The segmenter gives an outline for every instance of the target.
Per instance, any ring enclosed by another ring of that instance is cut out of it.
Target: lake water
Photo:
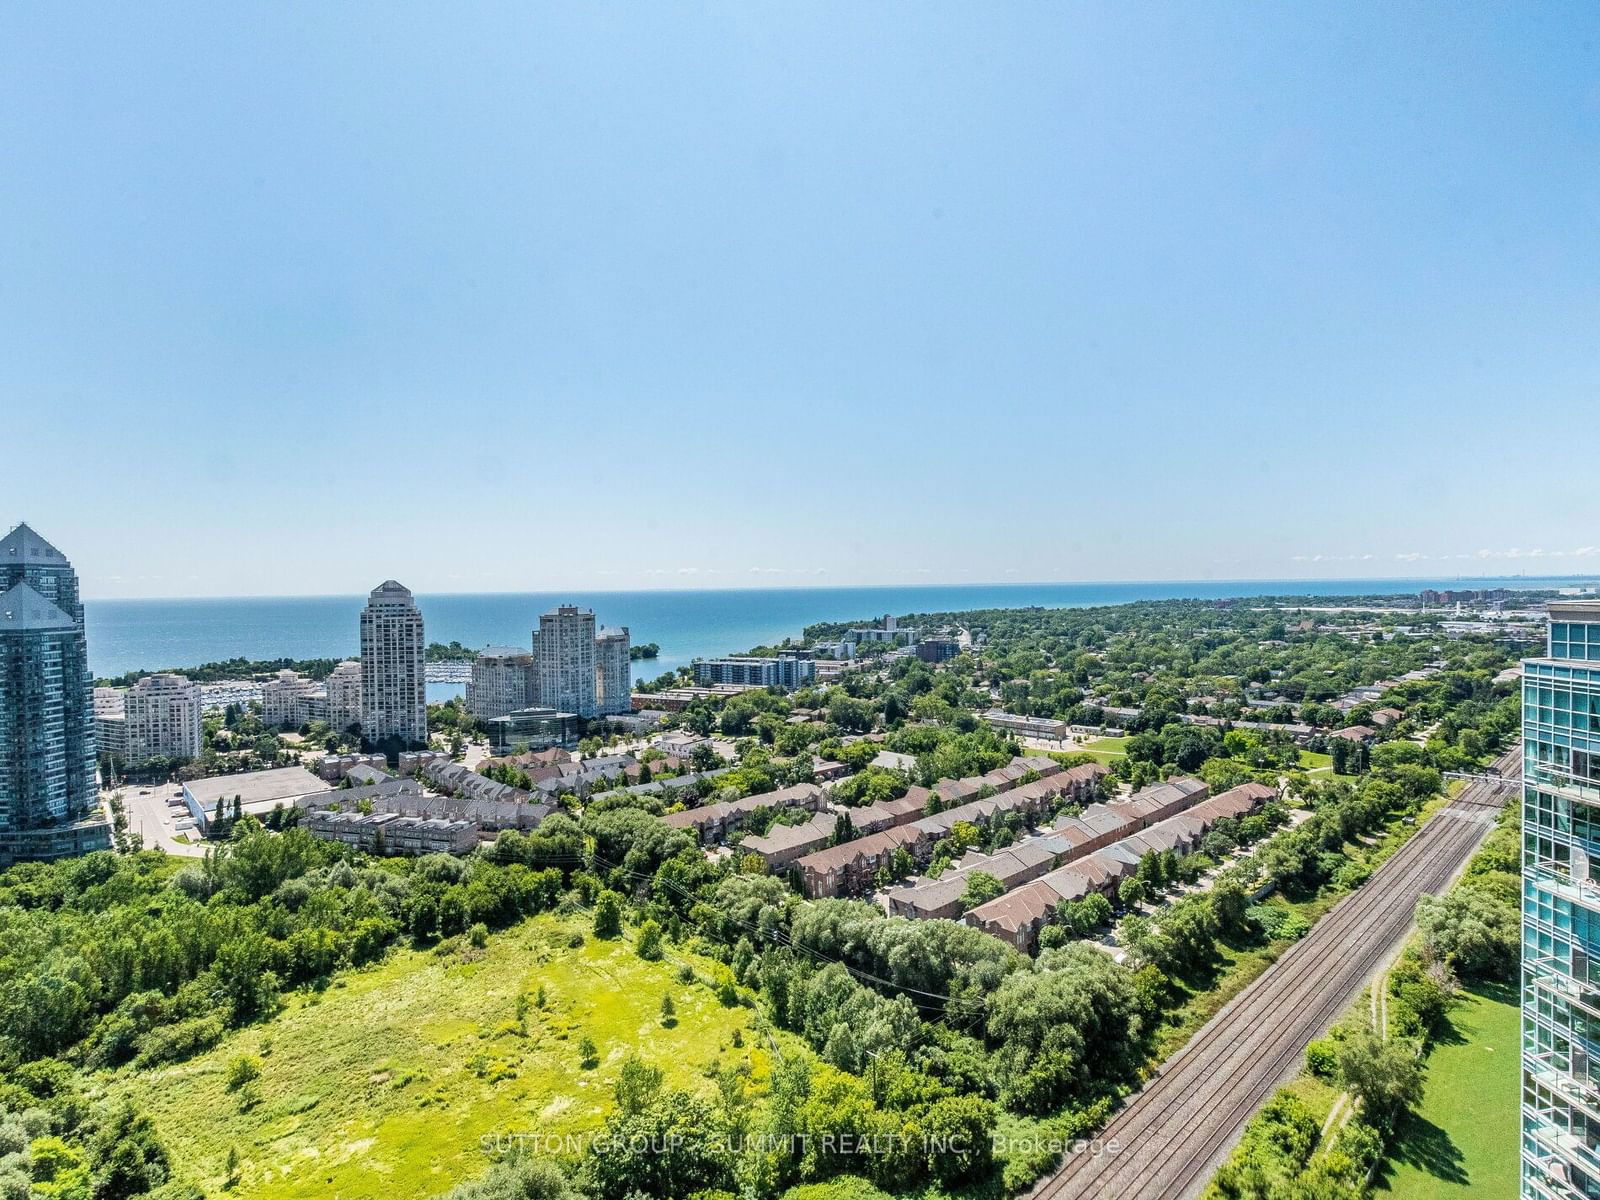
[[[634,644],[656,642],[661,648],[660,659],[635,663],[635,676],[648,678],[699,657],[717,656],[799,635],[806,624],[822,621],[864,620],[882,615],[1000,607],[1080,607],[1156,599],[1286,595],[1343,596],[1414,593],[1425,587],[1472,588],[1519,585],[1505,580],[1263,581],[962,585],[952,586],[418,595],[428,641],[459,642],[474,649],[489,644],[528,645],[539,614],[565,602],[594,609],[598,624],[629,626]],[[248,659],[354,657],[358,651],[358,618],[364,596],[268,598],[101,600],[85,603],[90,665],[97,676],[188,666],[240,656]],[[1551,587],[1567,581],[1526,579],[1521,586]],[[460,689],[445,684],[441,696]]]

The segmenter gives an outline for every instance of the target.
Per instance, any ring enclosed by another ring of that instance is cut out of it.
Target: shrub
[[[225,1024],[220,1016],[213,1015],[188,1020],[153,1030],[142,1039],[135,1064],[142,1068],[169,1062],[181,1061],[209,1049],[221,1040],[225,1032]]]
[[[234,1092],[246,1084],[259,1078],[261,1074],[261,1064],[259,1059],[250,1055],[241,1055],[230,1061],[227,1077],[227,1089]]]
[[[620,936],[621,930],[621,898],[615,891],[605,890],[600,893],[594,905],[593,929],[594,935],[599,938],[610,939]]]
[[[662,931],[660,926],[655,920],[646,920],[640,927],[636,945],[636,954],[643,959],[653,961],[660,959],[662,955]]]
[[[1338,1061],[1336,1045],[1331,1039],[1324,1038],[1315,1040],[1308,1044],[1305,1055],[1307,1068],[1313,1075],[1323,1079],[1333,1079],[1338,1071]]]

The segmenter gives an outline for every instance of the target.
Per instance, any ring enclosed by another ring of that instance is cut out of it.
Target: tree
[[[1232,879],[1220,879],[1209,894],[1212,908],[1222,929],[1231,932],[1241,931],[1247,927],[1246,913],[1250,905],[1250,897],[1239,883]]]
[[[640,926],[636,946],[636,953],[640,958],[653,961],[662,957],[662,931],[660,926],[654,919],[648,919]]]
[[[621,1200],[634,1194],[666,1199],[686,1197],[730,1184],[731,1153],[716,1111],[704,1100],[692,1093],[663,1091],[636,1113],[614,1113],[589,1151],[589,1167],[599,1200]]]
[[[585,1069],[591,1069],[599,1064],[598,1048],[592,1038],[585,1036],[579,1043],[580,1065]]]
[[[1080,899],[1061,902],[1057,907],[1057,919],[1070,934],[1077,937],[1086,937],[1110,921],[1112,914],[1111,904],[1102,894],[1095,892]]]
[[[608,889],[601,892],[595,903],[593,921],[593,932],[596,937],[609,939],[620,936],[622,903],[621,897],[615,892]]]
[[[840,812],[836,818],[834,828],[829,840],[830,845],[839,845],[853,840],[855,836],[854,824],[847,812]]]
[[[1463,975],[1510,980],[1515,971],[1520,947],[1519,912],[1513,904],[1486,889],[1462,884],[1441,897],[1423,895],[1418,902],[1416,917],[1426,943],[1436,956],[1452,963]]]
[[[663,1072],[658,1068],[647,1064],[636,1054],[630,1054],[620,1068],[614,1091],[619,1113],[630,1116],[641,1112],[652,1102],[659,1091],[663,1080]]]
[[[1392,1129],[1396,1120],[1422,1098],[1423,1075],[1414,1044],[1404,1039],[1381,1040],[1372,1030],[1360,1029],[1346,1038],[1339,1049],[1339,1074],[1346,1088],[1358,1097],[1369,1120],[1380,1129]]]
[[[1122,881],[1118,890],[1119,900],[1125,909],[1137,908],[1146,898],[1146,885],[1134,876]]]
[[[670,1028],[676,1024],[676,1009],[670,994],[665,994],[662,999],[660,1010],[661,1025]]]
[[[995,876],[985,871],[972,871],[967,876],[967,882],[961,900],[961,908],[964,913],[1004,894],[1006,886]]]

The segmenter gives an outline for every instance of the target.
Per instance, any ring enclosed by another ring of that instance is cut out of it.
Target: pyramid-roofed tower
[[[0,595],[0,630],[76,630],[76,623],[71,615],[65,612],[51,601],[41,596],[25,582],[19,582]]]
[[[56,547],[25,523],[19,523],[0,542],[0,590],[8,589],[21,581],[28,583],[34,591],[69,614],[82,629],[83,617],[76,575],[69,561]]]
[[[26,524],[18,524],[0,542],[0,868],[19,860],[56,858],[108,847],[109,831],[98,804],[92,694],[83,617],[76,575],[65,555]]]

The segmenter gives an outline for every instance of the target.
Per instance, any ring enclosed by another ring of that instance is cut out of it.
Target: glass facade
[[[0,538],[0,868],[18,860],[51,858],[109,846],[109,830],[99,810],[95,772],[95,730],[83,617],[76,576],[64,555],[24,524]]]
[[[1522,1135],[1522,1196],[1547,1200],[1600,1199],[1600,603],[1552,604],[1548,656],[1525,661],[1523,678]]]

